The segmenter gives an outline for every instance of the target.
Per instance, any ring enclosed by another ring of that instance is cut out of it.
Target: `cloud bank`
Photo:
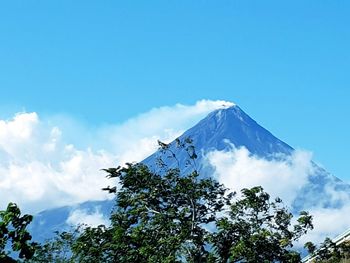
[[[215,150],[208,153],[206,156],[208,163],[215,169],[214,176],[227,187],[237,192],[244,188],[250,188],[256,186],[261,186],[273,197],[279,197],[290,207],[298,192],[308,181],[308,176],[313,173],[312,156],[310,152],[299,150],[294,151],[292,155],[281,156],[277,159],[268,160],[251,154],[245,147],[236,148],[231,144],[231,150],[225,151],[219,151]]]
[[[203,100],[193,105],[184,105],[180,104],[170,107],[156,108],[132,118],[121,124],[106,125],[92,128],[68,117],[56,116],[41,118],[38,113],[17,113],[11,120],[0,120],[0,209],[4,208],[8,202],[16,202],[26,212],[35,213],[44,209],[65,205],[69,205],[89,200],[101,200],[111,197],[99,189],[112,183],[105,178],[101,168],[114,167],[125,162],[140,161],[152,153],[157,149],[156,140],[170,141],[197,122],[212,110],[233,105],[230,102]]]
[[[298,197],[304,186],[308,187],[309,180],[316,174],[315,167],[312,161],[312,153],[307,151],[299,150],[294,151],[292,155],[269,159],[262,158],[252,154],[245,147],[237,148],[228,142],[231,147],[229,150],[223,151],[214,150],[206,154],[206,162],[214,168],[214,177],[227,187],[239,193],[242,188],[249,188],[260,185],[270,194],[272,198],[279,197],[283,200],[286,206],[292,209],[294,200]],[[310,241],[316,243],[320,243],[327,237],[333,238],[350,228],[350,222],[347,215],[350,215],[350,196],[347,190],[339,188],[340,181],[338,182],[329,176],[324,187],[323,192],[311,192],[314,199],[316,194],[317,205],[305,202],[305,208],[313,217],[314,229],[301,239],[297,245],[302,246],[305,242]],[[325,203],[329,203],[332,205],[327,207]]]
[[[102,225],[109,226],[110,224],[109,218],[107,218],[97,209],[92,213],[82,209],[77,209],[70,213],[69,217],[66,221],[67,224],[75,226],[78,226],[82,224],[83,221],[84,225],[85,226],[96,227],[100,225]]]

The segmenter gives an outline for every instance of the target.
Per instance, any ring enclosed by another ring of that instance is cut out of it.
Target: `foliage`
[[[113,256],[110,261],[127,262],[177,262],[181,259],[190,262],[205,262],[209,255],[208,242],[210,233],[204,226],[215,222],[217,212],[221,211],[225,203],[225,197],[226,189],[212,179],[199,179],[199,174],[194,172],[187,176],[180,175],[179,169],[169,169],[166,174],[162,175],[151,172],[144,164],[128,164],[126,168],[106,169],[110,178],[118,178],[121,187],[117,194],[117,204],[116,209],[111,218],[112,226],[107,237],[110,238],[111,244],[102,243],[102,247],[106,249],[105,253]]]
[[[6,210],[0,212],[0,262],[17,262],[12,256],[16,258],[23,259],[31,259],[35,251],[36,243],[30,241],[32,237],[29,233],[26,228],[31,221],[33,217],[30,215],[24,214],[26,215],[21,216],[21,212],[17,205],[13,203],[9,203]],[[10,251],[6,250],[10,247]],[[16,252],[18,254],[16,257]]]
[[[29,262],[48,263],[46,262],[64,263],[68,263],[75,262],[72,256],[73,256],[72,252],[72,248],[76,241],[77,236],[80,230],[79,228],[78,228],[71,232],[56,232],[56,236],[52,239],[48,241],[43,245],[37,246],[35,254]]]
[[[296,225],[290,228],[292,216],[282,204],[282,200],[278,198],[274,201],[270,201],[270,196],[260,187],[255,187],[251,189],[243,189],[241,198],[231,204],[228,217],[223,217],[217,221],[217,232],[213,234],[213,244],[219,257],[219,262],[259,262],[300,262],[300,255],[296,251],[292,251],[293,242],[299,239],[307,230],[312,228],[312,217],[305,212],[301,212]]]
[[[318,249],[315,245],[310,242],[306,243],[305,246],[308,250],[310,254],[313,259],[313,262],[317,262],[332,263],[343,262],[350,261],[350,241],[344,241],[339,244],[334,243],[330,238],[326,238],[323,243],[322,243]]]
[[[88,227],[84,228],[80,235],[76,240],[72,247],[75,262],[113,262],[112,258],[117,258],[113,255],[115,251],[114,246],[119,244],[114,244],[112,236],[113,230],[112,228],[108,228],[103,225],[96,227]]]

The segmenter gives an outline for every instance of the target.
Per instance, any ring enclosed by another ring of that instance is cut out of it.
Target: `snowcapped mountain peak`
[[[227,144],[224,143],[224,139],[228,139],[237,147],[244,146],[252,153],[261,156],[267,156],[271,154],[280,153],[288,154],[291,152],[292,148],[274,136],[246,114],[239,106],[235,105],[229,107],[218,109],[210,113],[207,117],[203,119],[196,125],[184,133],[181,137],[188,137],[192,138],[197,149],[205,150],[212,149],[223,150],[227,148]]]
[[[253,121],[254,122],[237,104],[233,104],[233,105],[217,109],[207,116],[209,117],[212,115],[216,115],[218,121],[224,121],[228,120],[229,121],[233,121],[233,119],[237,119],[240,121],[244,122],[248,121],[249,122]],[[224,118],[224,119],[221,118],[225,117]]]

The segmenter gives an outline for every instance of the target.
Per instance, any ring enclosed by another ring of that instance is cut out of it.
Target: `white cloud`
[[[350,222],[349,218],[350,212],[350,198],[348,188],[343,188],[341,182],[337,181],[333,178],[329,178],[331,179],[326,183],[324,191],[319,195],[320,205],[311,207],[308,210],[313,217],[314,230],[302,239],[303,242],[311,240],[315,243],[323,242],[326,237],[333,238],[337,236],[350,229]],[[321,206],[327,203],[332,205],[325,206]]]
[[[47,118],[40,118],[37,113],[18,113],[10,120],[0,120],[0,209],[5,207],[8,202],[16,202],[26,212],[34,213],[40,210],[64,205],[68,205],[89,200],[100,200],[108,198],[107,194],[99,189],[113,183],[105,178],[101,168],[114,167],[125,162],[140,161],[152,153],[157,149],[157,139],[168,141],[172,140],[213,110],[234,105],[224,101],[215,101],[203,100],[189,106],[178,104],[172,107],[163,107],[153,109],[121,124],[98,127],[89,127],[68,117],[54,116]]]
[[[350,204],[348,203],[339,208],[314,208],[309,210],[309,214],[313,215],[313,220],[314,230],[309,233],[300,240],[302,244],[308,241],[311,241],[317,244],[323,242],[326,237],[332,238],[332,239],[341,234],[350,228],[350,222],[348,216],[350,213]]]
[[[67,220],[66,219],[66,223],[70,225],[77,226],[84,224],[85,226],[96,227],[100,225],[104,225],[107,226],[111,223],[109,223],[109,219],[107,218],[97,209],[92,213],[87,212],[89,211],[78,209],[71,212]]]
[[[214,176],[222,183],[226,186],[238,192],[243,188],[249,188],[260,185],[273,197],[280,197],[290,209],[293,202],[300,192],[300,191],[309,181],[315,173],[315,167],[312,161],[312,155],[310,152],[299,150],[294,151],[291,156],[283,156],[279,155],[278,158],[265,159],[251,154],[245,147],[237,148],[230,144],[232,149],[225,151],[212,151],[206,154],[206,160],[214,169]],[[309,194],[316,195],[317,203],[308,203],[307,196],[305,196],[304,209],[308,211],[313,217],[314,230],[302,237],[296,246],[302,246],[306,241],[311,241],[317,244],[323,241],[327,237],[333,238],[350,228],[350,222],[348,216],[350,213],[350,199],[348,191],[339,187],[342,184],[329,175],[325,174],[326,178],[323,192],[310,192]],[[325,207],[328,202],[332,208]],[[315,199],[315,195],[311,198]]]
[[[268,160],[251,154],[245,147],[236,148],[231,144],[231,150],[225,151],[219,151],[215,150],[208,153],[206,157],[209,164],[215,168],[214,176],[227,187],[237,192],[244,188],[250,188],[256,186],[262,186],[268,193],[274,197],[280,197],[290,207],[298,192],[308,181],[308,176],[313,172],[313,166],[311,160],[312,154],[308,152],[299,150],[295,151],[291,156],[281,156],[277,159]]]

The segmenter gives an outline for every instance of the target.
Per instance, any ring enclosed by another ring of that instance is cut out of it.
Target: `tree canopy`
[[[310,242],[305,243],[305,247],[308,251],[313,262],[328,263],[349,262],[350,260],[350,240],[344,240],[341,242],[337,244],[327,237],[320,245],[317,249],[317,246]]]
[[[35,251],[36,243],[30,241],[32,237],[29,233],[26,228],[33,218],[31,215],[26,214],[21,217],[21,212],[17,205],[13,203],[9,203],[6,210],[0,212],[0,262],[17,262],[14,258],[25,259],[29,259],[33,256]]]

